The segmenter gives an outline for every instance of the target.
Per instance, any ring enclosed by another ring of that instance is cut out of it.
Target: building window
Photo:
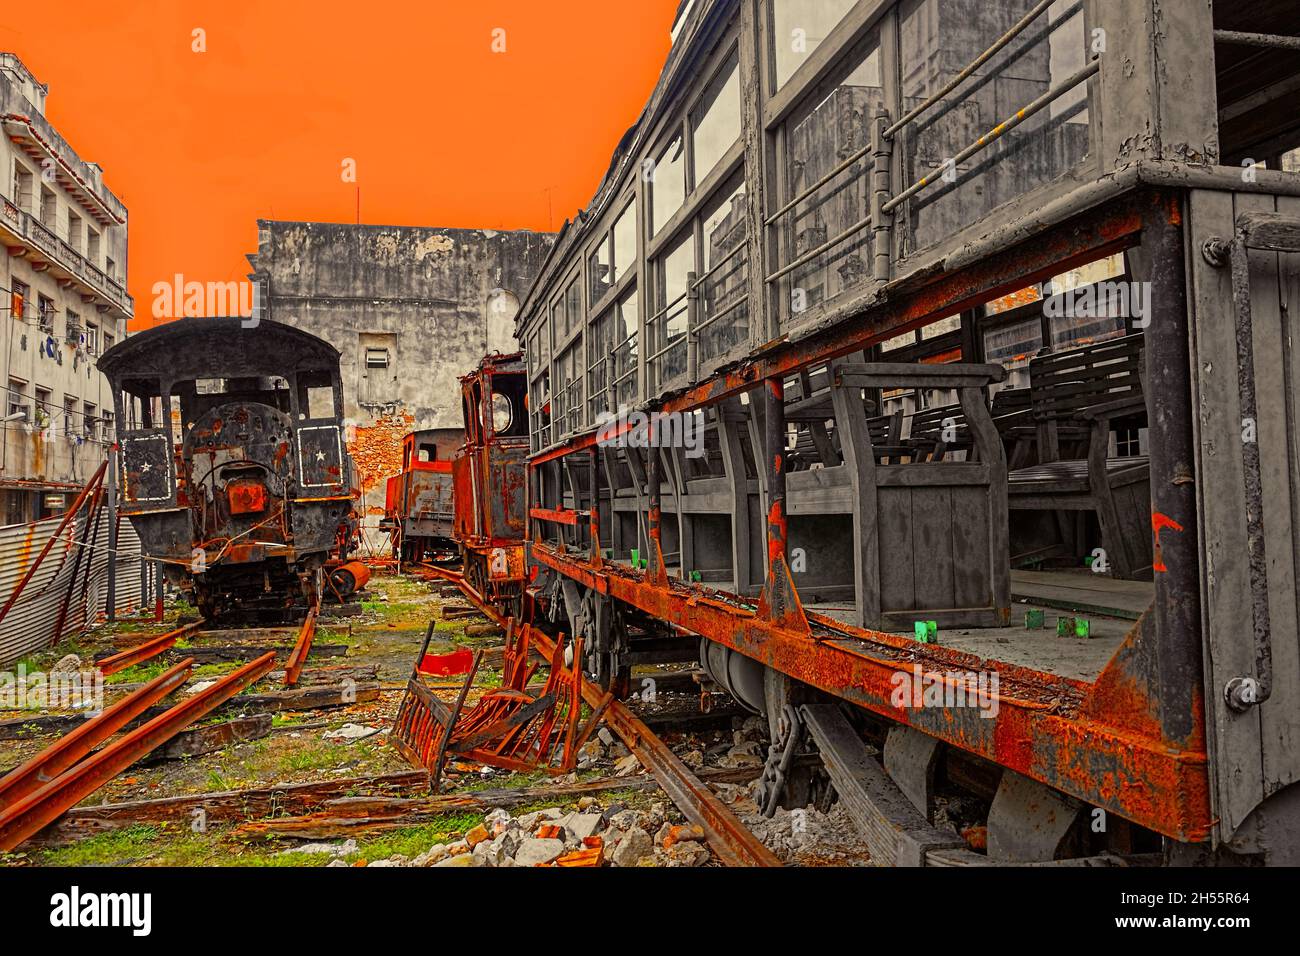
[[[82,432],[86,439],[94,441],[98,439],[98,429],[97,406],[89,402],[83,402],[83,423]]]
[[[92,323],[86,323],[84,333],[84,346],[87,353],[91,355],[98,355],[98,349],[99,329]]]
[[[101,240],[100,233],[94,229],[87,227],[87,240],[86,257],[91,263],[97,267],[100,259],[101,245]]]
[[[589,257],[588,267],[589,281],[589,299],[592,304],[598,303],[613,285],[612,260],[610,234],[605,234]]]
[[[12,285],[11,308],[11,314],[13,318],[21,320],[24,318],[25,310],[25,304],[28,300],[29,296],[29,287],[25,284],[17,280],[13,280]]]
[[[709,174],[726,153],[738,140],[741,134],[740,89],[737,58],[733,55],[703,96],[701,103],[692,117],[692,158],[693,170],[692,187],[698,186]]]
[[[668,222],[681,206],[685,197],[685,168],[683,139],[680,134],[673,138],[655,161],[652,171],[650,184],[651,200],[651,234],[657,233]]]
[[[79,314],[67,309],[66,315],[65,334],[66,343],[78,346],[82,344],[82,328]]]
[[[116,440],[116,436],[114,424],[114,414],[110,411],[105,411],[102,416],[102,421],[103,427],[102,432],[103,440],[107,443],[111,443]]]
[[[776,88],[780,89],[806,60],[852,7],[857,0],[772,0],[773,44]]]
[[[26,383],[18,379],[10,378],[7,393],[7,400],[6,423],[13,422],[26,423],[32,420],[31,406],[27,400]]]
[[[14,203],[20,210],[32,212],[34,175],[22,163],[15,161],[14,168],[13,193]]]
[[[42,186],[40,196],[40,222],[52,231],[56,231],[57,223],[57,206],[54,192]]]
[[[74,251],[81,253],[83,250],[82,242],[83,238],[83,222],[81,218],[70,210],[68,211],[68,243]]]
[[[613,254],[614,282],[618,281],[637,263],[636,210],[635,203],[630,203],[615,222],[613,232]]]
[[[62,433],[69,437],[74,436],[79,431],[76,419],[77,412],[76,411],[77,399],[73,396],[65,394],[62,423]]]
[[[41,429],[47,428],[51,423],[54,415],[54,408],[52,402],[52,394],[51,390],[37,386],[34,393],[35,397],[32,420],[35,425]]]
[[[106,257],[104,270],[109,279],[113,280],[115,282],[117,281],[116,266],[115,261],[110,257]]]
[[[398,381],[396,364],[397,350],[397,336],[393,333],[360,333],[359,344],[363,358],[361,373],[360,404],[368,406],[395,404],[398,398]]]
[[[54,331],[54,318],[56,313],[56,309],[52,300],[43,295],[38,295],[38,321],[39,327],[44,333],[52,335]]]

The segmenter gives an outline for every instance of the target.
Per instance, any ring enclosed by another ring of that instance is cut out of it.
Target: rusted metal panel
[[[1119,654],[1095,686],[935,645],[923,645],[898,635],[852,627],[818,614],[806,613],[811,633],[788,629],[779,621],[764,620],[731,594],[671,580],[667,586],[655,585],[647,576],[616,566],[592,567],[535,541],[530,548],[532,559],[595,590],[631,604],[653,616],[724,645],[796,679],[981,756],[1166,835],[1185,841],[1205,841],[1211,829],[1206,752],[1193,741],[1182,747],[1161,737],[1158,725],[1134,725],[1128,715],[1154,705],[1146,698],[1111,707],[1114,686],[1128,686],[1132,679],[1115,672],[1125,663]],[[969,707],[899,707],[894,703],[900,679],[911,679],[918,666],[924,674],[993,671],[999,674],[996,714]],[[1137,626],[1129,640],[1137,642]]]
[[[27,655],[54,645],[60,638],[78,633],[105,613],[109,558],[109,532],[107,519],[101,520],[89,548],[82,548],[90,516],[83,510],[53,545],[50,552],[0,624],[0,666],[5,666]],[[59,517],[38,522],[0,528],[0,603],[8,599],[46,542],[56,533]],[[132,613],[140,607],[140,543],[129,521],[120,520],[117,545],[115,611],[119,614]],[[71,599],[60,630],[55,633],[61,608],[71,592]],[[88,550],[79,569],[74,568],[76,552]]]

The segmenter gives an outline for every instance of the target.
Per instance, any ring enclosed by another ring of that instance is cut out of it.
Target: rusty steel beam
[[[113,655],[103,658],[97,662],[98,669],[106,676],[110,675],[157,656],[172,647],[180,637],[200,627],[203,622],[199,621],[178,628]]]
[[[10,806],[50,782],[92,752],[94,748],[117,732],[151,706],[181,687],[188,678],[193,662],[188,658],[90,719],[0,779],[0,806]]]
[[[264,676],[275,664],[275,654],[269,653],[225,676],[204,690],[175,705],[145,724],[125,734],[67,770],[52,781],[0,811],[0,852],[10,851],[54,821],[66,811],[109,782],[119,773]]]
[[[622,739],[632,753],[652,772],[662,788],[690,821],[704,829],[707,840],[719,858],[728,866],[776,867],[782,864],[769,849],[753,835],[726,805],[631,711],[583,676],[581,683],[582,697],[592,709],[605,706],[604,720]],[[533,640],[546,657],[555,653],[555,641],[534,629]]]
[[[673,580],[668,587],[657,586],[645,576],[621,567],[594,567],[533,541],[531,558],[587,587],[627,603],[652,616],[722,644],[791,677],[997,763],[1177,840],[1192,842],[1208,839],[1213,821],[1209,800],[1207,756],[1203,748],[1187,747],[1125,726],[1102,707],[1092,685],[932,644],[919,644],[904,636],[849,626],[816,613],[807,613],[811,634],[791,629],[779,619],[763,619],[732,594]],[[916,666],[925,674],[995,671],[999,678],[995,714],[971,707],[898,707],[894,702],[900,681],[912,680]]]
[[[284,680],[284,687],[290,687],[296,685],[307,660],[316,631],[317,608],[312,608],[302,624],[294,647],[286,664]]]

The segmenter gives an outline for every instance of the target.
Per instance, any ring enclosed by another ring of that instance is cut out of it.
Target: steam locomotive
[[[267,320],[215,317],[177,320],[136,334],[105,352],[98,363],[113,389],[120,448],[121,511],[132,522],[146,555],[160,561],[167,577],[210,619],[233,613],[264,620],[291,617],[297,608],[320,600],[328,570],[346,558],[356,534],[351,462],[344,445],[339,354],[330,344],[301,330]],[[328,591],[337,592],[343,573]]]

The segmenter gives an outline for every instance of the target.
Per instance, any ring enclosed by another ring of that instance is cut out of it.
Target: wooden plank
[[[953,541],[951,533],[952,515],[951,491],[947,488],[914,488],[911,500],[912,543],[910,556],[913,569],[915,606],[922,617],[928,609],[956,607],[953,597]]]
[[[1257,406],[1259,411],[1258,433],[1266,545],[1273,673],[1273,689],[1269,700],[1260,708],[1262,759],[1265,793],[1279,790],[1300,778],[1300,645],[1296,641],[1297,603],[1297,569],[1296,486],[1300,481],[1300,433],[1296,432],[1297,343],[1294,317],[1300,298],[1300,254],[1250,253],[1252,321]],[[1295,231],[1285,218],[1270,227],[1252,231],[1252,242],[1294,247]],[[1280,198],[1284,210],[1300,216],[1300,200]]]
[[[990,553],[987,488],[977,487],[951,489],[951,518],[949,532],[951,540],[953,590],[953,606],[961,608],[992,607],[993,603],[990,573],[992,569],[991,562],[985,559]]]
[[[1215,777],[1215,807],[1226,836],[1235,831],[1251,808],[1263,800],[1259,710],[1255,708],[1241,715],[1230,712],[1223,701],[1222,689],[1231,677],[1254,673],[1254,651],[1250,641],[1239,638],[1248,631],[1251,617],[1245,548],[1244,477],[1241,443],[1241,410],[1237,379],[1234,310],[1229,269],[1213,269],[1199,256],[1192,256],[1193,337],[1196,399],[1195,429],[1199,452],[1197,485],[1200,508],[1200,533],[1205,556],[1202,587],[1205,628],[1210,643],[1207,700],[1213,723],[1210,739]],[[1213,235],[1231,236],[1234,226],[1234,196],[1220,192],[1193,191],[1190,200],[1191,248]]]
[[[916,607],[913,562],[911,556],[913,547],[911,498],[913,490],[905,489],[881,489],[878,496],[878,519],[881,554],[880,565],[880,603],[882,612],[911,610]]]
[[[240,743],[265,737],[271,733],[273,717],[270,713],[237,718],[219,723],[189,729],[178,734],[147,758],[148,763],[164,760],[176,760],[216,752]]]

